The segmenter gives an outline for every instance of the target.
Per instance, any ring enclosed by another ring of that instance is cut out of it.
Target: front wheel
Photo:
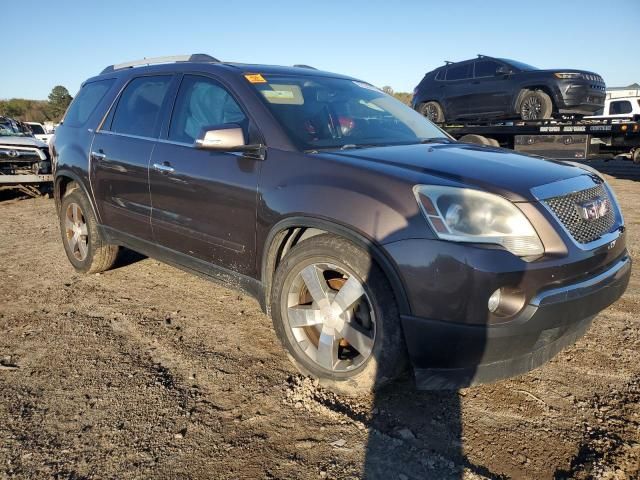
[[[540,90],[528,90],[522,97],[519,108],[519,113],[522,120],[534,120],[549,119],[552,117],[553,109],[553,104],[549,95]]]
[[[397,306],[389,283],[381,269],[376,265],[367,251],[340,237],[324,234],[303,241],[289,252],[278,267],[274,276],[271,302],[274,327],[295,366],[303,373],[319,379],[321,385],[340,393],[351,395],[369,392],[398,377],[405,369],[407,356]]]

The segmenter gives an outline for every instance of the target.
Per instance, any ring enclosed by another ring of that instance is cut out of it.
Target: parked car
[[[351,394],[376,388],[400,375],[410,359],[419,388],[450,388],[492,381],[537,367],[584,333],[597,313],[620,297],[627,287],[631,266],[621,211],[607,182],[591,168],[516,154],[507,150],[458,143],[418,113],[366,82],[316,69],[223,63],[203,54],[129,62],[105,68],[101,74],[84,82],[57,131],[51,148],[55,159],[55,194],[64,248],[73,268],[90,274],[111,268],[121,245],[238,288],[255,296],[273,321],[275,331],[297,368],[330,388]]]
[[[8,117],[0,116],[0,187],[8,187],[17,188],[30,195],[37,196],[50,193],[52,184],[51,165],[47,144],[32,136],[25,126],[20,122]]]
[[[35,137],[44,142],[48,144],[53,135],[51,132],[48,132],[43,124],[36,122],[24,122],[28,126]]]
[[[605,83],[601,76],[592,72],[570,69],[541,70],[518,61],[479,55],[478,58],[455,63],[451,62],[426,74],[414,91],[412,107],[434,122],[476,119],[505,119],[518,118],[526,120],[548,119],[557,114],[592,114],[602,108],[605,95]]]

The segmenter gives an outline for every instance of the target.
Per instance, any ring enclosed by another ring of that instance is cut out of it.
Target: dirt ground
[[[277,340],[270,321],[252,299],[148,258],[129,253],[115,270],[92,276],[76,274],[63,253],[52,199],[22,199],[0,191],[0,478],[86,479],[91,478],[224,478],[310,479],[317,478],[423,479],[434,478],[592,478],[609,479],[640,478],[640,277],[636,268],[626,296],[599,315],[588,334],[545,366],[519,378],[451,393],[415,392],[409,377],[372,397],[355,400],[336,397],[295,373]],[[600,164],[616,175],[609,178],[622,204],[628,226],[630,251],[636,258],[640,233],[640,187],[626,163]]]

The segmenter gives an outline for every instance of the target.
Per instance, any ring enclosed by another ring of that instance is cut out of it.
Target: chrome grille
[[[593,187],[566,195],[550,198],[543,201],[550,209],[578,243],[584,244],[592,242],[598,239],[605,234],[611,231],[615,223],[615,205],[602,184]],[[584,219],[580,214],[580,204],[599,198],[606,199],[608,206],[608,212],[599,218],[591,219]]]

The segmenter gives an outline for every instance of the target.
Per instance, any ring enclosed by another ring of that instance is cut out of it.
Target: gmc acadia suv
[[[400,375],[410,359],[419,388],[452,388],[490,381],[524,372],[546,361],[585,332],[596,314],[624,293],[632,265],[626,248],[623,218],[610,187],[594,170],[516,154],[506,150],[457,143],[425,118],[366,82],[314,69],[225,63],[202,54],[127,63],[110,67],[84,83],[57,131],[52,148],[56,163],[55,192],[64,248],[73,267],[92,274],[111,268],[121,245],[241,289],[255,296],[273,320],[275,330],[296,366],[335,390],[352,393],[370,390]]]
[[[414,91],[412,107],[434,122],[465,120],[518,118],[526,120],[549,119],[555,114],[573,114],[592,115],[603,107],[605,96],[605,83],[599,75],[591,72],[569,69],[540,70],[526,64],[516,61],[479,55],[478,58],[456,63],[451,62],[426,74]]]

